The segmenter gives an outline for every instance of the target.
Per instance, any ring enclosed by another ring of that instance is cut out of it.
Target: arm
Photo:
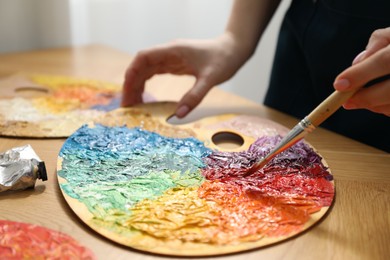
[[[383,76],[390,75],[390,27],[384,29],[376,30],[371,36],[365,51],[364,51],[355,58],[353,65],[338,75],[333,86],[340,91],[346,91],[357,88],[364,85],[368,82]],[[371,86],[360,90],[342,106],[347,109],[367,109],[374,112],[390,116],[390,79],[387,79]]]
[[[237,49],[245,52],[242,56],[249,58],[255,50],[259,40],[262,34],[266,28],[281,0],[264,0],[260,1],[256,0],[235,0],[230,16],[225,33],[230,35],[234,40],[237,45]]]
[[[235,0],[227,27],[224,33],[220,36],[216,38],[207,40],[180,40],[176,41],[139,52],[126,71],[123,93],[122,106],[128,106],[142,102],[142,92],[144,91],[145,81],[156,74],[171,73],[179,75],[186,74],[195,76],[196,80],[194,85],[182,98],[179,102],[176,112],[177,117],[184,117],[197,106],[212,87],[225,81],[232,77],[254,52],[260,37],[277,7],[280,1],[278,0]]]

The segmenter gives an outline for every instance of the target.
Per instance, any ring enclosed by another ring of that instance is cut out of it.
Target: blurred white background
[[[62,47],[97,43],[106,45],[133,54],[144,48],[170,41],[177,38],[195,38],[199,39],[213,37],[223,32],[230,12],[232,0],[86,0],[0,0],[0,53],[6,53],[48,48]],[[255,54],[243,68],[230,80],[219,86],[225,90],[230,91],[259,103],[262,102],[267,86],[278,32],[281,20],[291,0],[284,0],[262,38]]]

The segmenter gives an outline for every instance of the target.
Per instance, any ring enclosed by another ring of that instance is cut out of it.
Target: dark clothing
[[[287,12],[281,27],[270,83],[264,104],[292,115],[300,119],[308,114],[329,95],[334,91],[333,83],[336,76],[351,65],[352,61],[360,52],[364,50],[373,31],[390,26],[390,0],[294,0]],[[386,151],[390,153],[390,118],[364,109],[356,110],[346,110],[341,108],[320,126]]]

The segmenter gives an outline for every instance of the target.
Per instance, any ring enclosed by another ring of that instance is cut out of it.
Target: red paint
[[[202,173],[208,181],[204,182],[199,189],[199,196],[211,202],[214,206],[219,218],[215,221],[222,222],[220,234],[229,234],[235,237],[241,237],[282,236],[294,234],[303,228],[304,224],[309,220],[311,214],[318,211],[323,207],[331,205],[334,195],[334,187],[332,181],[332,176],[321,162],[321,158],[308,148],[301,144],[298,153],[291,149],[288,155],[282,155],[264,168],[249,176],[243,176],[254,162],[251,158],[261,157],[248,152],[232,153],[216,152],[205,159],[207,167],[203,169]]]
[[[35,225],[4,220],[0,220],[0,253],[1,259],[70,259],[95,259],[94,254],[84,247],[80,245],[72,238],[59,232]]]

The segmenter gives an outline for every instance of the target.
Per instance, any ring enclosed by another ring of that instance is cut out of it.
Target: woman
[[[360,87],[369,83],[370,87],[362,88],[339,110],[321,125],[326,128],[384,150],[390,151],[390,80],[386,80],[386,75],[390,74],[390,17],[387,13],[390,9],[390,0],[317,0],[296,0],[291,3],[282,24],[269,87],[264,104],[290,114],[301,119],[336,89],[340,91],[346,91]],[[280,2],[272,0],[235,0],[227,27],[224,33],[216,38],[207,40],[180,40],[139,52],[126,72],[122,105],[127,106],[142,102],[141,95],[144,89],[145,81],[154,75],[162,73],[187,74],[196,76],[196,83],[180,100],[175,114],[179,117],[183,117],[196,107],[211,88],[232,77],[253,54],[260,38]]]

